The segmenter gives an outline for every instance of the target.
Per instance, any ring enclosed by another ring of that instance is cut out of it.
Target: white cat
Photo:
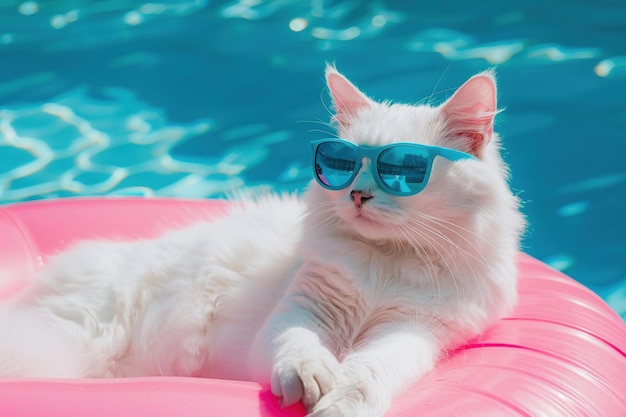
[[[272,391],[286,406],[302,400],[312,416],[382,416],[395,396],[429,371],[446,352],[483,331],[489,324],[509,313],[516,300],[516,258],[524,221],[507,183],[507,170],[500,156],[499,138],[493,131],[497,90],[491,71],[471,77],[448,101],[438,107],[380,103],[368,98],[330,65],[325,76],[335,107],[339,139],[314,144],[316,179],[303,196],[270,196],[237,204],[224,218],[167,234],[156,240],[132,242],[85,242],[55,258],[32,286],[0,307],[0,377],[62,377],[83,378],[164,375],[178,375],[240,379],[271,383]]]

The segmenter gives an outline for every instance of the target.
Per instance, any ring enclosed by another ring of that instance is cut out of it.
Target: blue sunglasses
[[[361,168],[363,157],[367,157],[375,165],[374,176],[379,186],[387,193],[398,196],[410,196],[418,193],[426,187],[432,168],[434,157],[439,156],[454,161],[465,159],[475,159],[475,157],[467,153],[448,148],[411,143],[396,143],[378,147],[360,146],[341,139],[324,139],[311,142],[314,158],[314,174],[317,181],[322,187],[331,190],[339,190],[347,188],[354,180]]]

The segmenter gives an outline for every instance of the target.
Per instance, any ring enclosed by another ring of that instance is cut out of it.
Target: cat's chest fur
[[[333,338],[331,342],[339,356],[370,336],[369,330],[381,324],[423,320],[439,315],[453,295],[445,277],[445,268],[436,261],[424,258],[410,250],[382,248],[357,241],[343,247],[340,240],[327,241],[315,250],[315,256],[305,257],[304,265],[291,290],[300,292],[301,302],[306,304],[317,317],[319,324]]]

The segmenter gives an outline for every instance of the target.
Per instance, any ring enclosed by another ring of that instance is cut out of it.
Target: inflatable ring
[[[525,254],[520,254],[519,304],[512,315],[498,322],[479,337],[451,354],[423,379],[395,401],[387,417],[414,416],[446,417],[453,416],[624,416],[626,412],[626,325],[598,296],[578,283]],[[205,417],[210,416],[302,416],[306,411],[299,405],[281,409],[267,386],[248,382],[168,377],[95,380],[20,380],[0,379],[0,415],[8,417],[17,416],[80,417],[167,416]],[[29,277],[46,262],[48,256],[63,249],[76,240],[90,238],[133,239],[156,235],[164,230],[223,213],[228,209],[228,203],[220,200],[190,201],[159,199],[111,199],[102,198],[48,201],[0,206],[0,282],[4,297],[25,284],[24,278]]]

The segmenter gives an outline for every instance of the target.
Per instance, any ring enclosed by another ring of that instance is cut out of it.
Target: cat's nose
[[[354,204],[357,208],[361,208],[364,203],[368,200],[372,199],[374,197],[370,194],[359,190],[352,190],[350,194],[351,199],[354,203]]]

